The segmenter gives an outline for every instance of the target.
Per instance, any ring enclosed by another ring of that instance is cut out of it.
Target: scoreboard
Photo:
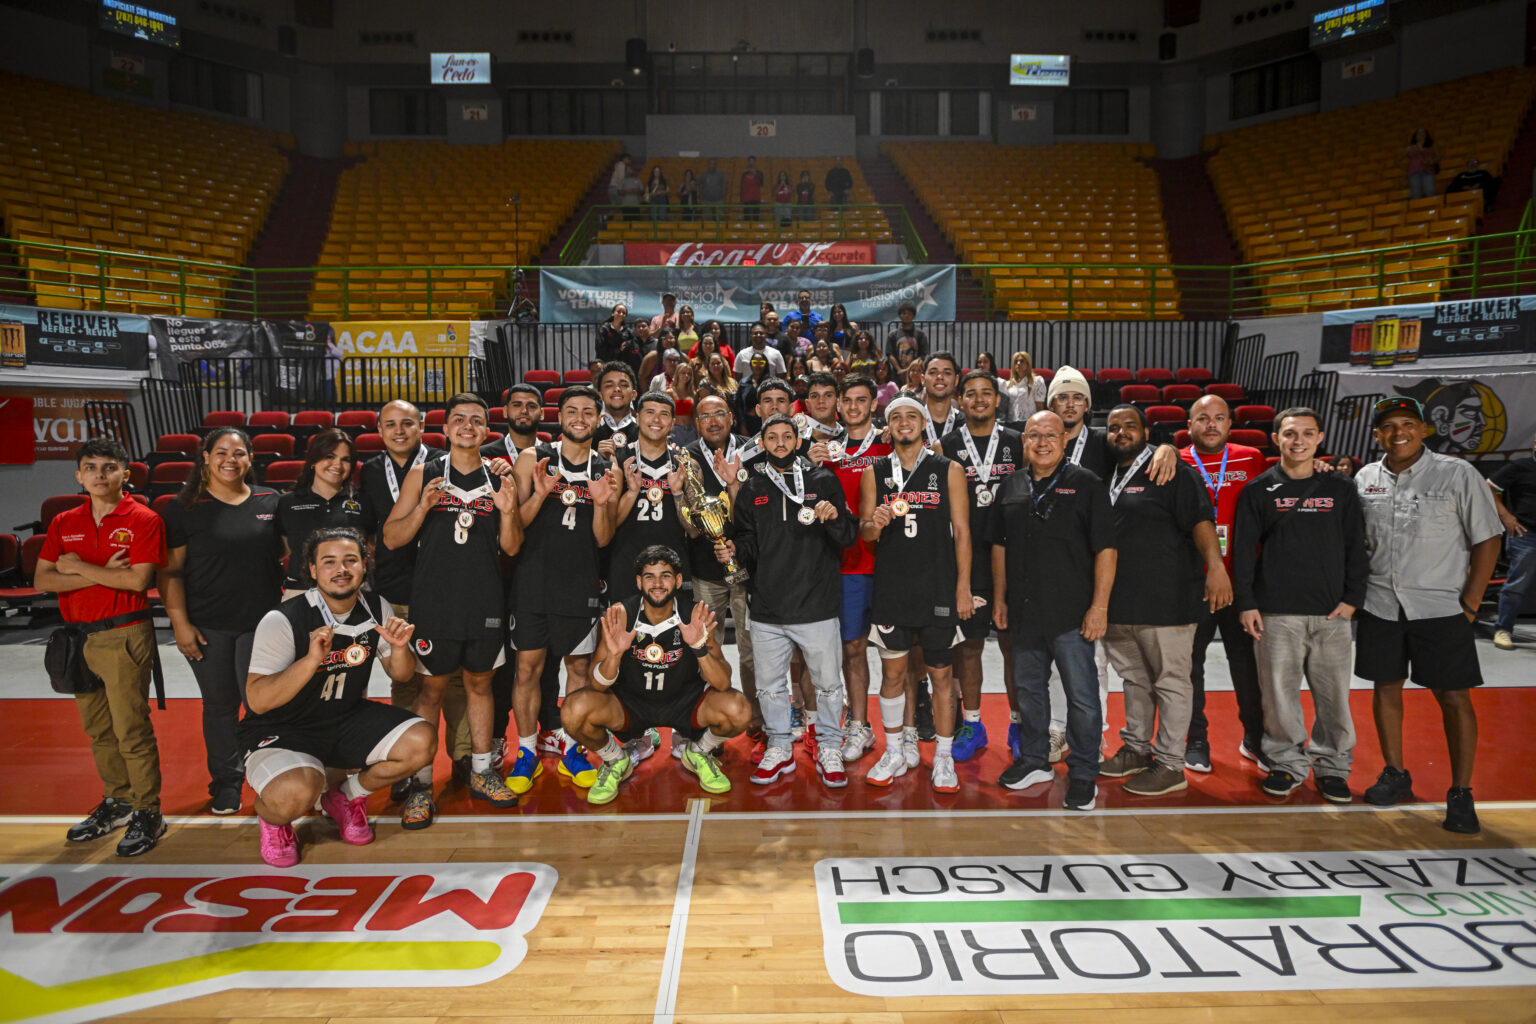
[[[180,46],[180,26],[175,16],[124,0],[101,0],[99,25],[103,29],[135,38],[176,48]]]
[[[1314,47],[1342,40],[1384,28],[1388,25],[1388,0],[1357,0],[1357,1],[1328,9],[1315,14],[1312,20],[1310,35],[1310,45]]]

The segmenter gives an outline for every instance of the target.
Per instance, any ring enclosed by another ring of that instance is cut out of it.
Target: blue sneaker
[[[517,759],[511,772],[506,780],[507,787],[515,794],[521,796],[530,791],[535,780],[543,771],[542,765],[534,751],[526,747],[520,747]]]
[[[597,781],[598,771],[591,763],[584,749],[578,744],[574,744],[562,755],[558,763],[558,773],[572,781],[577,787],[590,788]]]
[[[1011,755],[1016,762],[1021,758],[1020,723],[1016,722],[1010,722],[1007,737],[1007,742]]]
[[[792,742],[798,742],[803,738],[806,722],[805,709],[797,705],[792,705],[790,713],[790,729]]]
[[[978,722],[962,722],[954,738],[952,749],[953,760],[957,763],[967,761],[979,754],[988,744],[987,732],[983,723]]]

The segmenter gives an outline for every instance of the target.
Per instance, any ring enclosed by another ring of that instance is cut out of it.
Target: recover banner
[[[1405,396],[1420,401],[1429,431],[1424,443],[1432,450],[1447,455],[1478,456],[1501,451],[1529,451],[1530,440],[1536,436],[1536,364],[1522,367],[1480,367],[1475,369],[1448,367],[1397,367],[1381,370],[1352,368],[1338,373],[1337,398],[1362,395]]]
[[[874,267],[828,266],[796,267],[562,267],[541,269],[541,319],[547,323],[596,323],[604,319],[614,303],[625,303],[631,316],[652,317],[662,312],[661,295],[673,292],[679,303],[693,306],[697,320],[755,321],[762,301],[771,301],[781,310],[794,308],[799,291],[810,290],[812,306],[824,312],[832,303],[844,303],[851,319],[862,323],[895,321],[900,304],[909,300],[917,307],[917,320],[955,320],[955,268],[951,265],[903,265]]]
[[[1331,311],[1323,314],[1320,363],[1349,363],[1355,365],[1388,366],[1421,358],[1438,358],[1536,351],[1536,295]]]
[[[25,340],[25,360],[27,364],[142,371],[148,368],[148,319],[143,316],[53,309],[0,304],[0,323],[6,324],[11,334],[19,324]]]
[[[820,242],[736,243],[694,242],[628,242],[624,247],[626,266],[741,266],[750,261],[759,266],[867,265],[875,263],[876,247],[873,242],[826,241]]]

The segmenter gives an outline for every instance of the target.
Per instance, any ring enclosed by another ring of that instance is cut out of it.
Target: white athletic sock
[[[536,751],[537,747],[537,733],[526,735],[519,735],[518,739],[519,747],[531,751]]]
[[[471,752],[471,766],[472,772],[477,773],[490,769],[491,765],[492,756],[490,752],[480,753]]]
[[[432,765],[430,764],[417,771],[414,777],[417,782],[430,786],[433,779],[433,772]]]
[[[715,734],[712,730],[708,730],[702,737],[692,743],[692,750],[702,754],[709,754],[724,743],[726,738]]]
[[[966,709],[962,708],[962,719],[966,722],[981,722],[981,712],[979,708],[974,710]]]
[[[607,742],[597,753],[602,761],[610,764],[616,762],[625,756],[624,748],[611,733]]]
[[[368,795],[372,791],[360,785],[361,772],[348,777],[340,787],[343,796],[350,800],[354,800]]]
[[[881,720],[886,732],[895,732],[901,730],[905,711],[906,698],[904,692],[893,698],[879,696],[879,703],[881,711]]]
[[[936,740],[935,757],[946,757],[951,756],[953,737],[939,735]]]

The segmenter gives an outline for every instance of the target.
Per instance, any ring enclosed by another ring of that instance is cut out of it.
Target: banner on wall
[[[917,308],[918,320],[955,320],[955,268],[951,265],[905,265],[873,267],[818,266],[808,267],[545,267],[541,272],[541,319],[547,323],[595,323],[603,319],[614,304],[625,303],[631,316],[652,317],[662,312],[661,295],[675,293],[679,304],[693,306],[697,320],[755,321],[761,301],[772,301],[779,310],[795,308],[799,291],[810,290],[812,306],[823,311],[835,302],[845,304],[850,319],[861,323],[896,320],[899,305],[910,300]]]
[[[1536,364],[1519,368],[1471,368],[1397,367],[1387,370],[1351,369],[1338,373],[1337,398],[1361,395],[1408,396],[1420,401],[1429,430],[1424,444],[1436,452],[1460,456],[1477,456],[1499,451],[1527,449],[1536,433]]]
[[[0,397],[0,465],[26,465],[36,462],[34,426],[33,401],[31,396],[7,395]]]
[[[67,366],[97,369],[142,371],[148,368],[148,318],[141,316],[8,305],[0,305],[0,324],[20,325],[24,336],[26,363],[30,365]]]
[[[1425,359],[1527,352],[1536,352],[1536,295],[1331,311],[1323,314],[1321,362],[1383,367]]]
[[[414,393],[429,401],[443,402],[465,386],[454,360],[470,354],[471,325],[469,321],[345,321],[330,324],[332,338],[327,341],[327,354],[335,353],[339,361],[335,371],[337,393],[342,401],[365,401],[376,394]],[[347,364],[359,361],[360,365],[349,368]]]
[[[89,438],[90,434],[84,408],[86,401],[122,401],[122,391],[77,390],[73,389],[0,388],[0,402],[8,402],[13,399],[25,399],[31,402],[30,426],[35,460],[72,460],[79,445]],[[0,407],[0,417],[4,417],[5,409]]]
[[[155,375],[164,379],[179,380],[182,365],[194,365],[204,360],[265,355],[273,354],[266,346],[264,337],[255,324],[245,321],[160,317],[149,317],[149,333],[155,355]]]
[[[823,242],[734,243],[698,242],[625,242],[625,263],[629,266],[741,266],[746,265],[781,266],[869,265],[875,263],[876,247],[873,242],[827,241]]]

